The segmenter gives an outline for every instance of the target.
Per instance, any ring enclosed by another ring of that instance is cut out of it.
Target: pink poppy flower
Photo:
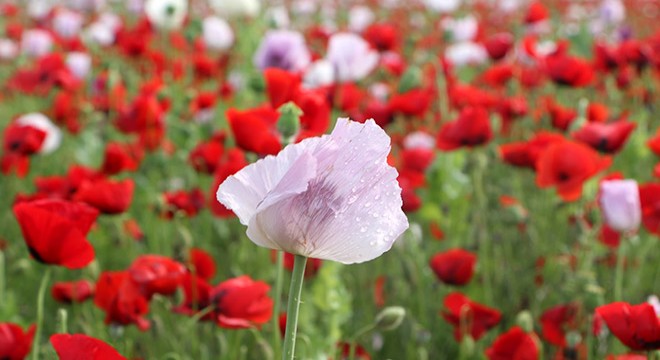
[[[394,242],[408,227],[408,221],[402,210],[401,188],[397,182],[397,171],[386,162],[390,148],[390,138],[372,119],[363,124],[344,119],[339,119],[332,133],[321,137],[310,138],[289,146],[276,156],[268,156],[245,168],[229,178],[219,187],[216,195],[219,202],[233,210],[243,224],[248,226],[247,235],[257,245],[309,257],[335,261],[347,264],[369,261],[389,250]]]

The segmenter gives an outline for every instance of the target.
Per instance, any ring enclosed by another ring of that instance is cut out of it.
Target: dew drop
[[[364,207],[367,208],[371,206],[371,204],[372,203],[368,202],[364,204]]]
[[[354,195],[348,198],[348,204],[352,204],[357,200],[357,196]]]
[[[367,230],[367,228],[365,227],[361,227],[360,230],[361,233],[365,233]]]

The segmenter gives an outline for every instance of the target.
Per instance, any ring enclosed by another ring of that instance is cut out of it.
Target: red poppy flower
[[[255,325],[259,326],[268,322],[272,316],[273,306],[273,301],[268,295],[271,286],[261,281],[255,281],[247,276],[241,276],[223,282],[212,289],[210,296],[217,310],[216,321],[219,326],[232,329],[248,328]]]
[[[490,141],[493,135],[487,111],[482,108],[473,108],[469,107],[462,110],[459,116],[456,120],[443,124],[437,137],[437,145],[440,150],[445,151],[450,151],[462,147],[473,147],[485,144]]]
[[[514,74],[513,65],[506,63],[497,65],[493,65],[486,70],[481,76],[482,81],[487,84],[491,86],[496,88],[503,87],[508,81],[512,79]]]
[[[435,158],[435,153],[432,149],[418,148],[411,148],[402,150],[400,155],[401,159],[401,164],[402,168],[417,172],[424,173],[428,167],[432,164]]]
[[[449,88],[449,96],[452,106],[458,109],[462,109],[468,107],[494,108],[498,102],[498,98],[493,94],[480,88],[470,85],[455,84]]]
[[[224,145],[226,135],[222,132],[215,133],[208,141],[199,143],[190,153],[188,160],[196,171],[202,173],[211,174],[215,171],[223,156],[225,150]]]
[[[547,98],[545,105],[551,119],[551,123],[554,128],[562,131],[566,131],[577,117],[577,111],[572,109],[563,107],[555,102],[552,98]]]
[[[300,89],[297,93],[294,102],[304,112],[300,118],[300,131],[296,139],[298,141],[310,137],[323,135],[326,132],[330,124],[330,115],[331,109],[325,93],[321,90],[310,90]]]
[[[201,249],[197,248],[191,248],[189,254],[189,263],[192,268],[195,275],[207,281],[214,277],[216,272],[216,265],[214,260],[212,256],[207,252]]]
[[[268,106],[263,106],[257,108],[241,111],[232,108],[227,111],[226,115],[237,145],[244,150],[254,152],[261,155],[276,154],[280,151],[281,147],[280,136],[277,132],[276,125],[280,113]]]
[[[593,48],[595,68],[600,71],[607,72],[615,69],[619,67],[621,60],[615,50],[615,49],[608,47],[608,45],[602,42],[595,42]]]
[[[299,75],[277,68],[269,68],[264,70],[264,74],[266,85],[266,89],[271,106],[275,109],[279,107],[285,103],[294,99],[298,91],[301,84],[301,79]]]
[[[35,178],[35,184],[37,192],[33,195],[38,198],[54,198],[72,200],[79,188],[81,184],[87,181],[92,181],[99,178],[99,174],[92,169],[81,166],[74,165],[69,170],[66,175],[62,176],[39,177]]]
[[[15,122],[6,127],[4,134],[4,151],[24,155],[31,155],[36,153],[41,149],[47,134],[45,131],[36,127],[28,125],[22,125]]]
[[[366,92],[355,84],[350,82],[339,85],[337,92],[337,106],[342,112],[349,113],[358,110],[360,106],[364,101],[367,97]]]
[[[653,137],[648,140],[647,145],[656,156],[660,156],[660,131],[658,131]]]
[[[133,171],[137,169],[140,161],[143,156],[142,151],[137,146],[129,144],[125,144],[114,142],[109,142],[106,146],[103,163],[100,170],[104,175],[115,175],[124,171]]]
[[[190,112],[196,121],[204,123],[212,120],[212,117],[214,113],[213,111],[217,101],[217,96],[215,92],[201,92],[192,100],[189,106]]]
[[[76,134],[80,131],[81,125],[79,122],[79,118],[81,111],[79,101],[76,101],[76,95],[71,91],[64,90],[57,93],[53,101],[53,106],[52,113],[54,121],[65,126],[69,132]]]
[[[583,144],[567,141],[562,141],[550,145],[540,154],[536,165],[537,173],[536,182],[539,187],[544,188],[552,186],[556,186],[559,194],[562,199],[566,201],[573,201],[578,199],[582,192],[582,184],[594,175],[608,167],[611,163],[611,158],[607,157],[600,157],[597,152]]]
[[[578,141],[586,144],[598,151],[606,153],[616,153],[620,151],[636,126],[636,124],[625,119],[610,123],[587,123],[580,129],[571,135]]]
[[[556,83],[560,85],[564,85],[574,87],[583,87],[590,84],[594,77],[594,71],[590,64],[585,60],[567,55],[567,54],[560,53],[548,56],[545,63],[548,76]]]
[[[462,249],[453,249],[434,255],[431,259],[430,266],[440,281],[450,285],[458,285],[458,286],[467,284],[472,278],[477,259],[477,255]]]
[[[364,30],[363,37],[373,48],[381,52],[392,51],[397,48],[399,41],[399,30],[394,25],[387,23],[379,23],[375,24],[372,24]]]
[[[131,104],[120,109],[115,124],[119,131],[128,134],[137,134],[142,145],[148,150],[154,150],[160,146],[164,137],[165,130],[164,119],[168,106],[166,98],[159,98],[155,89],[161,86],[157,83],[149,83],[144,86],[144,88]]]
[[[155,294],[168,295],[172,295],[180,285],[187,270],[184,265],[167,257],[158,255],[142,255],[135,259],[127,271],[130,275],[131,281],[136,284],[145,298],[149,300]]]
[[[204,279],[189,273],[186,273],[181,284],[184,294],[184,302],[173,309],[174,312],[190,316],[193,316],[197,314],[201,311],[205,311],[208,307],[212,305],[211,296],[212,286],[207,283]],[[202,316],[199,320],[208,321],[214,320],[214,311],[211,311]]]
[[[543,5],[541,1],[534,1],[529,7],[525,16],[524,22],[527,24],[531,24],[543,21],[549,19],[549,12],[547,8]]]
[[[85,238],[98,216],[98,211],[84,204],[60,200],[43,199],[30,202],[23,202],[15,204],[13,210],[19,223],[25,241],[32,256],[41,263],[63,266],[72,269],[82,268],[89,264],[94,258],[94,249]]]
[[[579,309],[577,304],[569,304],[556,306],[545,311],[541,316],[540,320],[542,327],[542,335],[545,340],[556,346],[563,347],[567,347],[566,334],[567,329],[571,329],[577,327],[576,320],[577,314]]]
[[[149,304],[147,300],[140,291],[138,287],[132,280],[128,271],[121,271],[113,272],[107,271],[100,274],[97,281],[94,302],[97,306],[106,312],[105,324],[112,324],[126,325],[135,324],[142,331],[146,331],[150,326],[150,322],[143,317],[149,312]]]
[[[491,36],[486,39],[484,43],[484,46],[490,58],[494,60],[499,60],[505,57],[508,52],[510,51],[513,46],[514,42],[514,37],[509,33],[499,33]]]
[[[469,335],[475,340],[480,339],[487,331],[495,326],[500,322],[501,314],[498,310],[488,307],[473,301],[461,293],[455,292],[446,296],[444,300],[444,305],[447,310],[440,313],[445,320],[454,326],[454,336],[457,341],[461,341],[464,335]]]
[[[31,325],[25,333],[20,326],[12,323],[0,323],[0,359],[15,360],[22,360],[26,358],[31,349],[34,335],[36,329],[35,325]]]
[[[425,181],[424,174],[416,171],[401,169],[397,179],[402,190],[402,209],[406,212],[413,212],[418,210],[422,204],[422,200],[415,192],[416,189],[424,185]]]
[[[32,126],[13,123],[8,126],[4,132],[3,153],[0,162],[2,173],[6,175],[15,170],[17,177],[23,177],[28,173],[30,160],[28,156],[32,155],[40,151],[47,135],[45,131]]]
[[[99,178],[95,180],[83,182],[74,197],[75,200],[83,202],[97,209],[104,214],[119,214],[125,212],[130,206],[133,198],[134,184],[133,179],[127,179],[120,181],[115,181],[104,178]]]
[[[514,326],[507,332],[499,336],[485,352],[489,360],[538,360],[540,351],[538,339],[534,333],[526,333],[521,327]]]
[[[528,110],[527,101],[524,97],[520,96],[513,97],[507,98],[502,98],[497,108],[497,111],[500,115],[502,122],[501,129],[501,133],[506,134],[510,132],[514,120],[515,120],[527,114]]]
[[[23,93],[37,95],[45,95],[49,93],[52,88],[58,85],[64,88],[73,89],[78,85],[75,79],[69,71],[61,54],[59,53],[51,53],[38,59],[36,63],[29,69],[18,69],[7,82],[7,88],[11,90],[15,90]]]
[[[660,235],[660,184],[652,183],[639,185],[640,193],[640,197],[642,212],[642,223],[649,232]]]
[[[119,354],[114,348],[102,341],[83,334],[55,334],[51,336],[50,341],[54,348],[60,360],[76,360],[80,359],[97,360],[126,360],[126,358]]]
[[[599,123],[606,122],[609,117],[609,110],[607,106],[603,104],[595,102],[591,102],[587,107],[586,111],[587,117],[588,122],[595,122]]]
[[[78,280],[80,281],[64,282],[58,282],[54,284],[51,290],[52,297],[59,302],[65,303],[82,302],[92,297],[94,292],[93,284],[86,280]]]
[[[620,232],[614,230],[605,224],[603,224],[598,238],[601,243],[611,248],[616,248],[620,245],[621,236]]]
[[[520,142],[505,144],[499,147],[500,154],[503,160],[507,163],[514,166],[523,167],[534,169],[536,168],[537,161],[543,151],[552,144],[559,142],[565,141],[564,137],[558,134],[540,131],[533,138],[526,142]]]
[[[419,88],[415,88],[404,93],[392,95],[389,101],[389,109],[395,113],[400,113],[409,116],[421,117],[425,115],[431,105],[433,98],[433,94],[429,89]]]
[[[164,211],[163,216],[168,219],[172,219],[177,212],[182,213],[189,217],[193,217],[197,215],[201,209],[203,209],[205,203],[205,199],[204,195],[200,189],[193,189],[189,191],[182,190],[178,191],[165,193],[163,195],[166,209]]]
[[[652,305],[648,303],[644,303],[637,305],[633,305],[623,302],[616,302],[602,306],[596,308],[596,314],[603,319],[612,333],[624,344],[633,350],[648,351],[660,349],[660,319],[656,313]]]

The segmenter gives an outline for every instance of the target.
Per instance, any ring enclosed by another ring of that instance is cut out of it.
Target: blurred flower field
[[[0,12],[0,359],[291,359],[358,359],[623,360],[660,359],[660,62],[660,3],[650,0],[529,1],[525,0],[272,0],[2,0]],[[301,299],[299,314],[290,303]]]

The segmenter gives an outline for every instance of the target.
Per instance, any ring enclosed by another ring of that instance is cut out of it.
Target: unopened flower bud
[[[292,102],[288,102],[280,107],[278,110],[280,114],[277,124],[277,128],[285,142],[288,143],[297,135],[300,128],[300,117],[303,113],[301,109],[297,105]]]
[[[534,322],[531,313],[527,310],[521,312],[517,314],[516,321],[517,325],[521,327],[526,333],[530,333],[533,332],[534,328]]]
[[[394,306],[383,309],[376,317],[375,322],[376,326],[379,330],[386,331],[393,330],[399,327],[405,317],[406,313],[405,308],[398,306]]]
[[[470,358],[474,355],[475,351],[475,342],[474,340],[471,336],[467,335],[463,337],[463,338],[460,345],[460,357],[463,358]]]

